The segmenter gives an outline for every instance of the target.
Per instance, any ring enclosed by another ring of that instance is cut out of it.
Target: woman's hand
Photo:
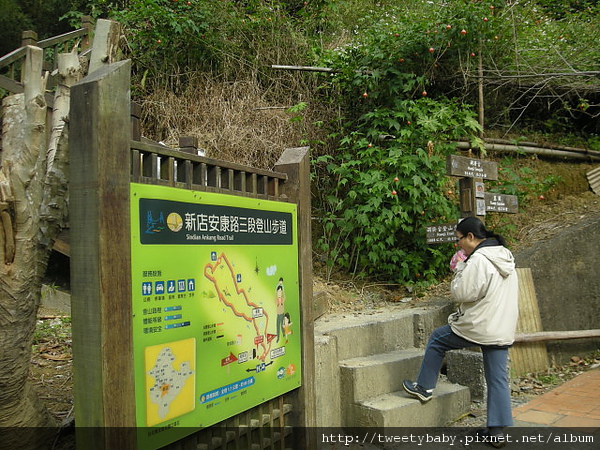
[[[458,263],[458,262],[467,260],[467,256],[465,252],[461,249],[460,249],[453,255],[450,261],[450,267],[452,271],[456,271],[456,267]]]

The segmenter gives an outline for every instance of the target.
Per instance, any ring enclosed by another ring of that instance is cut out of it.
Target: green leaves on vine
[[[425,227],[432,222],[446,222],[456,219],[456,207],[448,194],[448,179],[445,174],[446,156],[454,150],[450,140],[478,131],[478,125],[468,107],[454,104],[448,100],[421,99],[396,101],[394,108],[380,107],[367,112],[357,120],[355,129],[340,139],[340,146],[335,155],[318,158],[317,164],[324,166],[325,175],[321,182],[329,193],[323,201],[322,235],[318,240],[318,248],[323,255],[330,271],[340,267],[358,276],[368,276],[405,283],[426,282],[446,273],[448,253],[443,247],[434,248],[426,244]],[[388,136],[386,140],[380,141],[378,136]]]

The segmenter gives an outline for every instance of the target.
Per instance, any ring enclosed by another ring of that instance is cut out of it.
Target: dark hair
[[[456,230],[460,232],[465,237],[468,233],[472,233],[475,237],[479,239],[483,239],[492,238],[497,240],[501,245],[506,246],[506,241],[502,236],[495,233],[491,231],[486,229],[485,226],[481,220],[475,217],[468,217],[464,219],[457,225]]]

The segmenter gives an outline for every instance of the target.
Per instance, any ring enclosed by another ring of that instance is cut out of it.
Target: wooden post
[[[141,117],[142,113],[141,104],[135,102],[131,102],[131,139],[139,142],[141,139]]]
[[[481,38],[479,42],[478,59],[478,119],[481,129],[478,137],[483,138],[485,127],[484,113],[485,109],[484,102],[484,82],[483,59],[483,47]]]
[[[189,153],[196,155],[198,154],[197,147],[198,149],[198,141],[197,137],[193,136],[180,136],[179,139],[179,150],[184,152]]]
[[[302,350],[302,372],[303,382],[301,387],[289,394],[295,398],[292,416],[293,425],[303,427],[306,433],[297,437],[299,448],[317,448],[315,435],[311,430],[315,429],[316,406],[315,387],[313,382],[315,375],[314,324],[313,312],[312,269],[311,207],[309,147],[287,148],[274,167],[276,171],[283,172],[288,175],[288,181],[279,187],[281,193],[297,203],[298,207],[299,270]]]
[[[70,199],[72,304],[75,414],[78,440],[90,449],[135,449],[135,408],[132,333],[129,191],[130,175],[130,60],[102,67],[71,88],[70,141]]]
[[[45,91],[45,77],[42,76],[43,56],[43,51],[41,48],[33,46],[27,46],[26,53],[26,57],[23,65],[22,72],[24,91],[24,99],[26,107],[31,101]]]
[[[519,317],[517,325],[517,333],[523,333],[538,332],[542,331],[542,324],[533,278],[530,268],[517,268],[519,287]],[[514,376],[518,376],[531,372],[538,372],[548,369],[548,353],[544,342],[521,342],[515,344],[510,350],[511,368],[511,372]]]
[[[97,23],[91,55],[88,73],[90,74],[101,67],[112,63],[116,61],[116,56],[119,49],[120,23],[104,19],[99,19]]]
[[[461,218],[469,217],[473,216],[478,218],[484,222],[485,220],[485,203],[481,204],[482,200],[477,197],[477,185],[483,183],[483,178],[462,178],[459,180],[460,202]]]
[[[474,158],[455,155],[449,155],[447,158],[447,173],[452,176],[457,176],[462,177],[459,182],[460,194],[461,217],[465,217],[474,216],[479,218],[483,221],[486,213],[485,196],[483,188],[483,180],[498,180],[498,174],[497,163]]]
[[[38,36],[36,32],[31,30],[27,30],[22,32],[22,38],[21,45],[22,47],[29,46],[29,45],[36,46],[38,41]]]
[[[82,22],[81,27],[87,29],[87,35],[83,39],[81,46],[81,52],[88,50],[92,46],[93,38],[93,31],[94,27],[93,18],[88,15],[82,15]]]

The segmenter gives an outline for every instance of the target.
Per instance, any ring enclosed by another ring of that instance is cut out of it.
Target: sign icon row
[[[171,280],[164,281],[148,282],[142,282],[142,295],[147,296],[155,294],[156,295],[172,294],[186,292],[195,292],[195,281],[194,277],[189,279]]]

